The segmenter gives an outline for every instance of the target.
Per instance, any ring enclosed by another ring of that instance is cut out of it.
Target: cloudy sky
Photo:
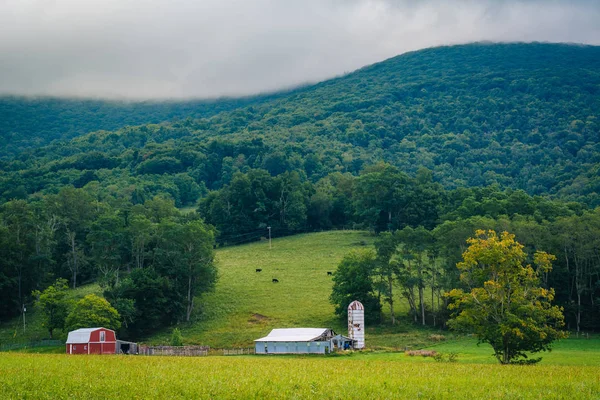
[[[433,46],[485,40],[496,41],[531,41],[574,42],[600,45],[600,0],[0,0],[0,94],[85,96],[142,99],[200,97],[252,94],[325,79],[409,51]]]

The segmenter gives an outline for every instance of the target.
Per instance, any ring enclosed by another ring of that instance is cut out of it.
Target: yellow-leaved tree
[[[503,364],[518,363],[536,363],[542,358],[528,359],[528,353],[534,353],[550,350],[553,341],[568,336],[561,328],[565,325],[561,307],[551,305],[554,295],[554,289],[540,287],[540,275],[551,271],[551,263],[555,256],[537,250],[533,257],[533,265],[526,264],[527,256],[522,245],[515,241],[514,235],[504,232],[499,235],[493,230],[488,231],[478,230],[474,238],[468,239],[469,247],[463,254],[463,261],[456,265],[461,272],[460,279],[466,289],[455,289],[447,294],[451,301],[449,305],[452,315],[448,323],[452,329],[475,333],[480,343],[488,343],[493,347],[495,357]]]

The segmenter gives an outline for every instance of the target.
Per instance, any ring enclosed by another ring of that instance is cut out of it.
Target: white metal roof
[[[326,333],[329,330],[325,328],[288,328],[286,329],[273,329],[268,336],[255,340],[255,342],[292,342],[296,341],[301,342],[307,342],[312,341]]]
[[[100,327],[94,328],[83,328],[72,331],[68,333],[68,337],[66,343],[69,344],[87,343],[90,342],[90,336],[93,331],[100,329],[105,329]]]

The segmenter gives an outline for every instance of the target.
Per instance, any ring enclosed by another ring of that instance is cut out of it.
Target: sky
[[[405,52],[434,46],[482,41],[519,41],[570,42],[600,45],[600,0],[83,0],[0,0],[0,94],[68,96],[127,99],[200,98],[243,95],[268,92],[334,77]]]

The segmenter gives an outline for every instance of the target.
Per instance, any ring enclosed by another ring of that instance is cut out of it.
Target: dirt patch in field
[[[269,317],[266,316],[261,314],[255,313],[248,319],[248,323],[255,324],[267,321],[269,320]]]

